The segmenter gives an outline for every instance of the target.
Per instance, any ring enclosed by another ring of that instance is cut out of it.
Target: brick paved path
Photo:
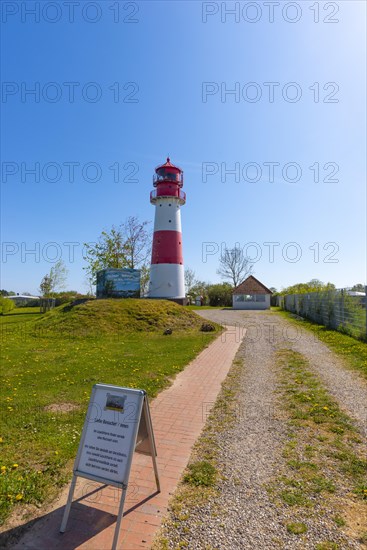
[[[123,550],[147,549],[167,510],[168,502],[190,457],[192,446],[198,437],[204,425],[206,417],[215,401],[223,380],[226,376],[242,339],[244,333],[237,327],[228,326],[228,330],[220,336],[177,376],[172,386],[160,393],[150,406],[158,456],[158,464],[162,491],[157,495],[151,457],[135,453],[130,478],[118,547]],[[68,495],[68,486],[62,493],[53,510],[35,523],[12,549],[16,550],[107,550],[111,548],[121,490],[108,486],[103,486],[79,477],[66,531],[63,535],[59,533],[63,510]]]

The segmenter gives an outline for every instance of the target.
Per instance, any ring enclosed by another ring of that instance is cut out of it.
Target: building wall
[[[246,295],[240,295],[234,294],[233,297],[233,309],[256,310],[263,310],[270,309],[270,294],[258,295],[254,296],[260,296],[264,298],[264,301],[246,301],[245,298]],[[242,297],[244,301],[239,301],[237,297]]]

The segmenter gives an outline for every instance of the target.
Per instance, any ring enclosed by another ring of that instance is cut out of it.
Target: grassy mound
[[[85,335],[83,336],[111,335],[129,332],[160,332],[169,328],[176,331],[199,330],[202,324],[202,320],[196,314],[177,304],[166,300],[128,299],[97,299],[75,304],[65,304],[47,313],[35,323],[35,329],[41,333],[46,332],[69,334],[75,336]]]

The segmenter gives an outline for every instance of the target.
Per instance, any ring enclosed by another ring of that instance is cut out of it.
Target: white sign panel
[[[76,484],[76,480],[78,476],[122,488],[119,509],[112,546],[112,550],[116,550],[130,471],[134,451],[151,454],[158,493],[160,487],[156,456],[156,451],[149,407],[146,391],[102,384],[96,384],[93,389],[74,467],[74,473],[60,529],[61,534],[65,532]]]
[[[135,446],[145,393],[141,390],[136,390],[101,384],[94,386],[83,431],[74,471],[76,475],[95,479],[99,478],[110,484],[127,485],[129,476],[131,461]]]

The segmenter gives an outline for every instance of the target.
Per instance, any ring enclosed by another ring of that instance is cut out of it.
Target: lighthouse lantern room
[[[184,303],[185,299],[184,270],[182,250],[182,235],[180,206],[186,203],[186,194],[182,191],[183,181],[183,171],[178,167],[173,165],[168,157],[166,163],[157,167],[153,179],[154,190],[150,193],[150,202],[155,205],[155,217],[149,289],[149,297],[169,299]]]

